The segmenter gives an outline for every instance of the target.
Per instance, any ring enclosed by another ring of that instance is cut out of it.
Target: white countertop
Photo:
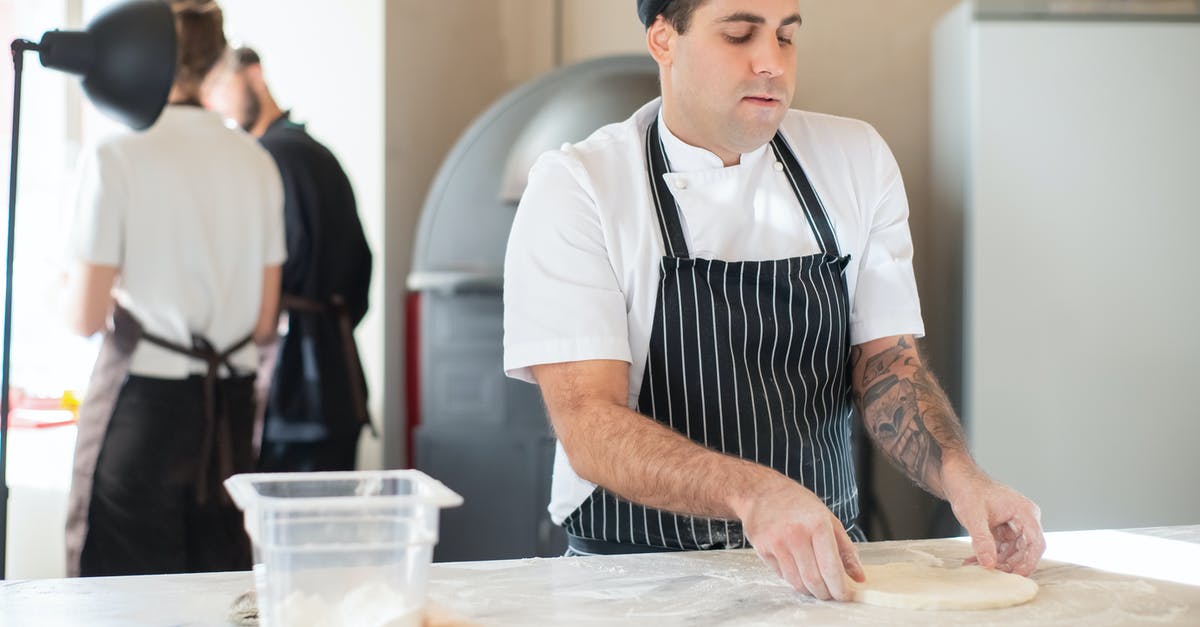
[[[1048,555],[1033,577],[1042,587],[1033,602],[1014,608],[965,612],[908,611],[812,600],[795,592],[766,569],[752,551],[737,551],[434,564],[429,595],[436,604],[482,625],[797,625],[1090,625],[1200,625],[1200,525],[1143,530],[1048,533]],[[0,625],[225,625],[232,600],[253,586],[250,572],[231,573],[0,582]],[[859,549],[863,562],[919,561],[955,564],[970,554],[969,544],[960,540],[929,540],[862,544]]]

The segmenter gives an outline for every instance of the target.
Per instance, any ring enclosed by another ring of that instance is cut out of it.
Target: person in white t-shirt
[[[75,264],[68,290],[71,327],[83,335],[107,330],[81,411],[68,518],[68,572],[72,575],[121,575],[240,570],[250,568],[250,552],[241,517],[220,484],[233,473],[253,471],[253,380],[258,360],[255,344],[273,340],[282,264],[285,259],[282,183],[271,156],[249,135],[226,127],[219,115],[199,107],[200,86],[226,50],[220,8],[208,0],[172,0],[179,46],[175,81],[162,116],[144,133],[122,133],[100,142],[85,155],[69,246]]]
[[[753,547],[766,563],[798,590],[823,599],[848,599],[863,574],[853,542],[862,539],[849,437],[852,409],[857,407],[873,440],[910,478],[948,502],[973,539],[976,559],[984,566],[1029,575],[1045,550],[1038,509],[1029,499],[987,477],[972,460],[952,408],[915,347],[924,330],[913,272],[907,201],[897,163],[882,138],[866,122],[788,109],[795,89],[795,42],[801,23],[796,0],[638,0],[650,53],[659,65],[662,95],[625,121],[601,128],[581,142],[542,156],[532,170],[511,231],[505,264],[504,362],[507,375],[539,384],[558,440],[550,513],[568,532],[569,555]]]

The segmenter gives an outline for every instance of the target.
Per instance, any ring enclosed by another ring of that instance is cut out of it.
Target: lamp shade
[[[165,106],[175,75],[177,44],[173,12],[162,0],[132,0],[112,7],[96,17],[84,31],[47,31],[38,45],[40,62],[45,67],[79,75],[86,95],[103,113],[136,130],[142,130],[153,124]]]

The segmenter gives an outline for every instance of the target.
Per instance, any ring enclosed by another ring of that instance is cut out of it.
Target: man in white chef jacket
[[[986,476],[969,455],[958,419],[915,346],[924,331],[913,272],[907,201],[896,161],[876,130],[860,121],[788,109],[795,89],[794,39],[802,34],[796,0],[637,0],[649,51],[660,67],[662,94],[623,122],[603,127],[584,141],[544,155],[534,165],[512,228],[506,260],[504,362],[507,375],[540,385],[558,440],[550,513],[567,530],[570,554],[603,554],[753,547],[766,563],[798,590],[822,599],[847,599],[863,574],[853,542],[863,540],[849,437],[852,408],[857,407],[868,432],[890,460],[929,492],[948,501],[972,539],[976,560],[985,567],[1029,575],[1045,550],[1038,509],[1029,499]]]

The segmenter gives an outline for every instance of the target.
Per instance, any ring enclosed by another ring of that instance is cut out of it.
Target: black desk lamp
[[[44,67],[79,75],[85,93],[98,109],[134,130],[142,130],[153,124],[165,106],[174,79],[177,47],[173,13],[165,2],[158,0],[133,0],[112,7],[94,19],[84,31],[48,31],[39,43],[18,39],[11,43],[15,79],[8,206],[7,249],[2,354],[0,364],[0,580],[5,577],[8,490],[6,476],[10,396],[10,360],[15,219],[23,53],[36,50]]]

